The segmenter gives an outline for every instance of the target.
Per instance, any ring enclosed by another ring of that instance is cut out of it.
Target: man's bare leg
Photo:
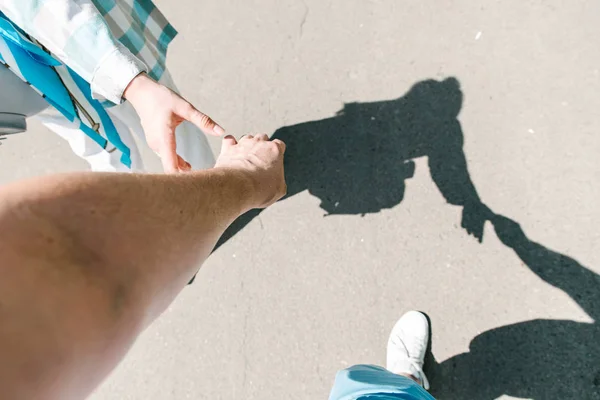
[[[140,333],[168,306],[197,270],[197,266],[207,258],[221,234],[236,217],[253,208],[263,208],[278,200],[285,192],[283,173],[283,143],[270,141],[263,135],[258,137],[246,136],[238,143],[231,137],[225,138],[222,152],[215,169],[178,175],[74,174],[48,177],[10,185],[0,190],[0,390],[4,399],[74,399],[86,397],[119,362]]]

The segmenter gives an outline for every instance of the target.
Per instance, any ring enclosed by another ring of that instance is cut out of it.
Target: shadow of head
[[[385,101],[346,104],[334,117],[281,128],[273,135],[287,144],[285,163],[289,197],[306,189],[321,200],[321,208],[329,214],[361,214],[374,213],[396,206],[404,199],[405,180],[413,176],[415,166],[411,159],[432,155],[443,165],[444,153],[451,157],[453,152],[462,152],[463,137],[457,118],[461,108],[463,96],[457,79],[449,78],[442,81],[428,80],[417,83],[403,97]]]
[[[424,80],[414,85],[404,97],[409,102],[419,109],[421,112],[431,114],[426,118],[442,121],[449,118],[451,119],[457,117],[462,107],[463,97],[459,81],[453,76],[442,81],[432,80]]]

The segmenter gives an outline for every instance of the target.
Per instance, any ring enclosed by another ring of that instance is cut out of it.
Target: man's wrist
[[[227,184],[228,190],[226,190],[228,199],[233,202],[232,206],[238,209],[240,215],[259,206],[260,202],[258,194],[258,186],[250,171],[235,168],[223,167],[216,167],[211,170],[223,174],[223,179]]]

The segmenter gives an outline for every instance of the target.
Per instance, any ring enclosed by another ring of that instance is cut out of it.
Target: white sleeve
[[[147,66],[128,49],[115,39],[101,14],[90,0],[0,0],[0,10],[14,23],[42,44],[64,63],[91,84],[92,94],[95,98],[103,98],[117,104],[121,102],[124,90],[135,77],[142,72],[148,72]]]

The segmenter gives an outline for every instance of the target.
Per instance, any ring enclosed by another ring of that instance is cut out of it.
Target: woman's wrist
[[[135,105],[138,99],[144,96],[147,91],[147,89],[157,84],[153,79],[149,77],[146,73],[142,72],[133,79],[126,88],[123,94],[123,97],[130,102]]]

